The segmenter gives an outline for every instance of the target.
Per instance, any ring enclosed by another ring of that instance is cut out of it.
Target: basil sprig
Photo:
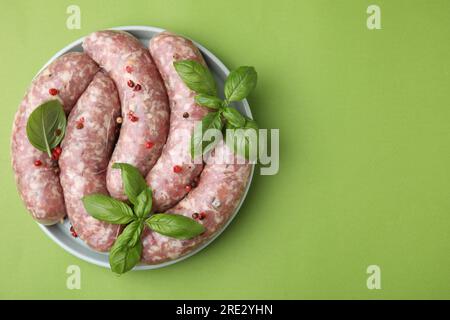
[[[255,121],[247,118],[242,115],[235,109],[229,106],[231,102],[239,101],[245,99],[255,87],[257,82],[257,74],[254,68],[249,66],[242,66],[231,72],[225,81],[224,92],[225,100],[220,99],[217,94],[213,76],[209,70],[199,62],[192,60],[184,60],[174,62],[174,68],[187,87],[196,92],[195,101],[198,105],[215,110],[207,114],[196,126],[193,134],[191,138],[191,154],[192,158],[205,154],[212,150],[219,141],[211,139],[213,141],[203,141],[205,132],[209,129],[223,130],[224,128],[230,130],[244,129],[244,130],[254,130],[258,128]],[[233,142],[233,150],[247,150],[242,155],[248,158],[249,139],[246,135],[245,138],[239,140],[247,144],[241,149]]]
[[[51,158],[52,154],[52,149],[58,146],[62,140],[64,136],[67,122],[65,113],[62,104],[57,100],[50,100],[37,107],[30,115],[27,122],[26,131],[29,142],[37,149],[47,153]]]
[[[112,167],[119,170],[120,168],[124,186],[124,191],[130,201],[132,207],[126,203],[102,194],[94,194],[83,196],[82,201],[85,209],[91,216],[99,220],[114,224],[124,224],[126,225],[123,231],[116,240],[109,254],[109,261],[112,271],[118,274],[122,274],[132,269],[140,260],[142,249],[141,236],[145,225],[156,232],[169,237],[180,239],[190,239],[199,235],[205,231],[204,226],[191,218],[176,214],[170,214],[162,213],[152,214],[152,191],[147,185],[144,179],[137,168],[129,164],[123,163],[114,163]]]

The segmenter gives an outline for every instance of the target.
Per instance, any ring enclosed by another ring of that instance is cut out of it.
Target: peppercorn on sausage
[[[116,138],[117,128],[116,118],[120,115],[120,101],[114,83],[104,72],[100,70],[83,94],[70,114],[67,126],[66,134],[62,143],[62,153],[60,158],[61,178],[61,184],[63,189],[68,216],[78,236],[83,240],[93,249],[99,251],[107,251],[113,244],[120,230],[120,226],[111,224],[95,219],[85,211],[82,201],[83,196],[95,193],[108,194],[106,186],[106,171]]]
[[[153,207],[156,212],[161,212],[173,206],[181,200],[196,184],[193,180],[199,175],[203,168],[203,163],[196,164],[192,161],[190,151],[190,141],[196,121],[200,121],[208,112],[208,108],[197,105],[194,100],[195,93],[186,86],[175,70],[173,63],[179,60],[195,60],[206,66],[200,51],[191,41],[180,36],[168,32],[164,32],[152,38],[149,45],[150,52],[163,79],[167,92],[171,109],[169,134],[161,155],[157,162],[147,175],[146,180],[153,190]]]
[[[26,129],[28,118],[34,109],[48,100],[57,99],[61,102],[66,113],[69,113],[79,97],[85,90],[98,70],[97,64],[84,53],[68,53],[58,58],[40,73],[36,76],[26,94],[15,116],[12,132],[11,148],[12,164],[19,193],[28,210],[37,222],[47,225],[58,223],[66,214],[63,195],[59,179],[57,162],[53,160],[45,153],[38,150],[31,145],[26,134]]]
[[[209,158],[200,177],[198,187],[194,189],[174,207],[167,212],[174,213],[197,219],[207,229],[203,234],[189,240],[180,240],[164,236],[146,228],[142,237],[143,243],[142,262],[149,264],[158,264],[187,254],[202,244],[217,233],[231,217],[241,201],[248,182],[252,166],[248,163],[240,164],[243,159],[238,159],[222,141],[216,146],[214,155]],[[217,159],[224,159],[222,163]]]
[[[98,64],[106,70],[114,81],[117,87],[122,106],[122,115],[123,121],[118,140],[108,167],[107,178],[107,187],[110,195],[123,200],[127,198],[124,194],[120,170],[112,169],[111,166],[116,162],[125,162],[137,167],[144,177],[157,161],[167,137],[169,122],[169,110],[167,97],[164,85],[148,50],[135,38],[131,34],[121,31],[108,30],[93,33],[84,40],[83,48]]]

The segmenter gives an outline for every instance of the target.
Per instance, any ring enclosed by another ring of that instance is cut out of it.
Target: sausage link
[[[28,210],[37,222],[47,225],[58,223],[66,214],[63,195],[58,174],[58,165],[47,154],[36,149],[29,142],[26,133],[26,127],[28,119],[33,110],[41,104],[49,100],[58,99],[64,107],[65,112],[69,113],[79,97],[85,90],[98,70],[96,63],[83,53],[68,53],[58,58],[45,69],[34,79],[23,100],[16,114],[13,126],[11,146],[12,164],[19,193]]]
[[[215,147],[215,156],[211,157],[201,173],[198,187],[194,189],[182,200],[174,207],[167,211],[171,213],[181,214],[190,218],[196,213],[199,218],[199,222],[203,224],[207,230],[201,235],[189,240],[180,240],[164,236],[146,228],[142,237],[143,243],[142,262],[149,264],[158,264],[185,255],[193,250],[217,233],[231,217],[241,201],[248,183],[251,170],[251,164],[237,164],[244,160],[234,156],[226,145],[222,142]],[[224,162],[217,161],[213,158],[224,159]]]
[[[142,175],[146,176],[157,160],[160,155],[167,136],[169,124],[169,110],[166,92],[160,76],[148,51],[138,40],[128,33],[121,31],[108,30],[93,33],[84,40],[83,48],[95,61],[107,71],[117,86],[122,106],[122,115],[123,121],[118,141],[108,167],[107,178],[107,188],[112,196],[120,199],[125,200],[120,170],[112,169],[112,164],[116,162],[126,162],[138,168]]]
[[[116,119],[120,114],[120,102],[114,83],[106,74],[100,71],[83,94],[70,114],[65,137],[62,144],[62,153],[60,158],[61,178],[61,184],[63,188],[68,216],[77,234],[93,249],[99,251],[107,251],[113,244],[120,230],[120,226],[106,223],[98,220],[89,215],[85,210],[81,200],[83,196],[95,193],[108,194],[106,186],[106,171],[117,135],[116,125]]]
[[[208,108],[197,105],[194,100],[195,93],[186,86],[175,70],[173,63],[179,60],[195,60],[207,66],[198,48],[189,40],[177,35],[168,32],[164,32],[151,39],[149,47],[150,52],[163,79],[167,92],[171,109],[169,134],[161,155],[154,167],[149,172],[146,178],[147,182],[153,189],[153,207],[156,212],[161,212],[173,206],[181,200],[190,189],[194,178],[198,176],[203,168],[203,164],[193,164],[190,153],[190,141],[196,121],[200,121],[208,112]],[[176,172],[172,169],[177,165],[182,169]]]

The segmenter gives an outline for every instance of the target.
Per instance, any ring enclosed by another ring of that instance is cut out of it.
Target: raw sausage
[[[153,190],[153,208],[155,212],[162,212],[178,203],[195,184],[193,180],[199,175],[203,168],[203,164],[193,164],[190,153],[190,141],[196,121],[200,121],[208,112],[208,108],[197,105],[194,100],[195,93],[187,87],[177,73],[173,65],[173,61],[184,60],[195,60],[206,66],[200,51],[191,41],[180,36],[168,32],[164,32],[152,38],[149,47],[151,54],[164,81],[168,96],[171,110],[170,119],[170,129],[168,138],[161,155],[157,162],[146,177],[147,182]],[[173,170],[177,166],[177,170]]]
[[[222,141],[215,148],[215,155],[210,157],[201,174],[198,187],[194,189],[174,207],[167,211],[171,213],[177,213],[191,218],[196,216],[198,221],[204,225],[206,229],[205,233],[190,240],[180,240],[164,236],[146,228],[142,237],[143,243],[142,262],[149,264],[156,264],[175,259],[190,252],[218,232],[230,218],[240,203],[245,191],[252,167],[249,163],[243,164],[243,158],[238,159]],[[222,163],[213,158],[224,159]]]
[[[108,167],[107,178],[107,187],[111,196],[125,200],[120,170],[112,169],[111,166],[116,162],[126,162],[138,168],[143,176],[146,176],[159,157],[167,136],[169,124],[169,110],[167,96],[163,83],[149,52],[138,40],[128,33],[121,31],[108,30],[93,33],[84,40],[83,48],[95,61],[107,71],[117,86],[122,106],[122,115],[123,121],[118,141]]]
[[[12,164],[19,193],[32,217],[40,223],[48,225],[56,223],[66,215],[63,195],[58,175],[58,166],[47,154],[36,149],[29,142],[26,133],[26,127],[29,116],[36,107],[49,100],[58,99],[62,104],[66,113],[70,111],[79,97],[85,90],[98,70],[97,64],[84,53],[68,53],[58,58],[45,69],[34,79],[23,100],[15,116],[12,133],[11,149],[12,157]]]
[[[98,220],[89,215],[85,210],[81,200],[84,195],[96,193],[108,194],[106,186],[106,171],[116,138],[116,119],[120,114],[120,103],[117,91],[113,82],[106,74],[100,70],[81,97],[70,114],[64,139],[62,143],[62,151],[60,159],[61,183],[63,189],[68,216],[78,236],[83,240],[93,249],[99,251],[107,251],[113,244],[120,230],[120,226],[106,223]]]

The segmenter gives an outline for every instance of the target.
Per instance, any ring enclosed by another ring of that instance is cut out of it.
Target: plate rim
[[[141,263],[134,267],[131,271],[137,271],[157,269],[165,267],[182,261],[189,258],[203,250],[218,238],[228,227],[237,215],[240,210],[242,205],[246,198],[252,182],[256,164],[252,164],[250,175],[243,195],[239,203],[234,212],[225,224],[210,238],[202,244],[187,254],[179,257],[173,260],[163,262],[159,264],[154,264],[150,265]],[[86,255],[73,248],[62,241],[56,236],[51,228],[56,225],[48,226],[37,223],[40,228],[46,235],[63,249],[74,256],[89,263],[105,268],[110,269],[109,264]],[[128,32],[137,31],[159,33],[167,29],[152,26],[136,25],[129,25],[109,28],[107,30],[120,30]],[[36,76],[57,58],[66,53],[71,51],[75,47],[81,45],[86,36],[83,36],[67,45],[52,56],[37,73]],[[207,56],[227,76],[230,71],[214,54],[205,47],[194,40],[187,37],[198,47],[202,54]],[[241,100],[246,115],[253,119],[252,114],[247,99]],[[93,252],[97,252],[89,248]]]

